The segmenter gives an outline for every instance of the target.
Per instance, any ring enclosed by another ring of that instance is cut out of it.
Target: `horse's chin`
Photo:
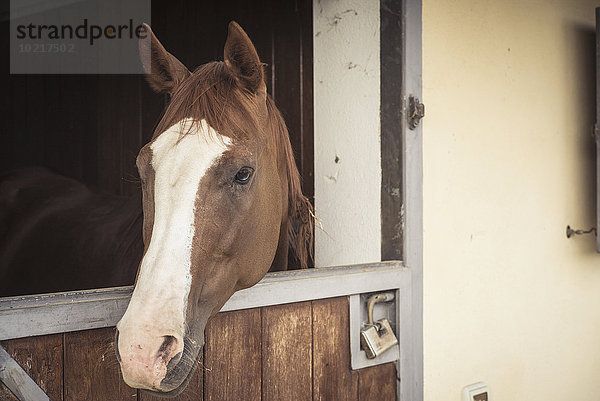
[[[194,343],[187,336],[184,341],[184,349],[183,354],[176,365],[168,367],[167,374],[161,382],[159,390],[143,390],[155,396],[169,398],[175,397],[181,393],[187,386],[194,374],[199,363],[203,346],[202,342],[198,343]]]

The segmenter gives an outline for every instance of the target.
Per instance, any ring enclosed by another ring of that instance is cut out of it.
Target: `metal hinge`
[[[424,117],[425,113],[425,108],[424,104],[419,101],[420,100],[411,94],[409,97],[409,107],[408,120],[409,128],[414,131],[419,124],[420,120]]]

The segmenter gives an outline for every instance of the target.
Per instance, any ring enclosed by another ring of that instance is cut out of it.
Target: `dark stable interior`
[[[60,174],[74,178],[88,185],[113,194],[132,196],[141,191],[135,161],[139,149],[150,140],[168,96],[153,93],[141,75],[9,75],[9,58],[5,57],[2,63],[0,100],[2,116],[0,140],[0,173],[25,166],[44,166]],[[312,20],[312,2],[304,0],[288,1],[236,1],[222,2],[176,2],[152,1],[152,29],[164,46],[191,70],[206,62],[223,59],[223,50],[229,21],[235,20],[247,31],[266,67],[267,86],[286,121],[299,170],[302,176],[304,193],[312,200],[314,194],[313,175]],[[6,17],[1,23],[4,34],[0,40],[3,55],[9,53],[9,21]],[[290,269],[296,263],[290,257]]]

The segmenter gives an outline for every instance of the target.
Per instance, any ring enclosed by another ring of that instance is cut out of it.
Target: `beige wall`
[[[481,380],[490,384],[492,401],[600,400],[600,255],[596,255],[593,237],[565,238],[566,224],[585,229],[594,225],[594,142],[590,132],[594,119],[594,9],[598,1],[537,1],[423,0],[423,97],[427,108],[424,123],[424,325],[425,401],[460,400],[461,387]]]

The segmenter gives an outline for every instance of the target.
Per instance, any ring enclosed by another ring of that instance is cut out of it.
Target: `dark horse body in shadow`
[[[56,174],[45,168],[33,167],[13,171],[0,175],[0,296],[9,296],[130,285],[134,282],[137,269],[143,253],[141,194],[130,197],[118,196],[93,190],[78,181]]]

